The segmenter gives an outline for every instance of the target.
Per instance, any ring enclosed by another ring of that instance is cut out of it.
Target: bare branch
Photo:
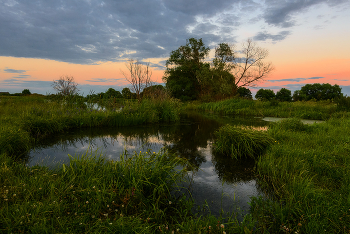
[[[151,76],[152,76],[152,72],[149,67],[149,62],[145,65],[142,64],[138,61],[132,60],[134,59],[129,59],[127,63],[126,62],[126,66],[129,71],[127,75],[124,71],[121,71],[124,76],[128,82],[132,85],[131,90],[136,93],[137,97],[140,102],[141,99],[141,95],[140,95],[143,89],[148,87],[152,85]]]
[[[59,94],[66,96],[74,95],[78,93],[79,89],[77,88],[78,84],[74,82],[74,78],[73,76],[69,76],[65,75],[67,76],[61,76],[59,80],[54,80],[52,85],[55,90],[59,92]]]
[[[242,53],[244,56],[242,62],[242,58],[236,59],[235,64],[235,70],[234,74],[236,78],[235,83],[237,87],[244,86],[254,86],[257,81],[262,80],[274,69],[273,65],[264,61],[264,60],[268,55],[268,50],[258,47],[251,39],[247,39],[246,43],[243,43],[243,48]]]

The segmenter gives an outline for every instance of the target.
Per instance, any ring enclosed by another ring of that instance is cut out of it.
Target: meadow
[[[273,233],[350,233],[350,211],[350,122],[348,112],[338,109],[336,104],[331,102],[306,102],[284,103],[265,102],[237,99],[231,99],[220,102],[183,104],[174,99],[160,100],[144,100],[140,103],[126,100],[117,103],[113,100],[105,111],[97,110],[81,101],[59,101],[33,95],[25,97],[0,97],[0,232],[9,233]],[[235,213],[218,216],[193,214],[193,201],[183,196],[175,196],[174,191],[180,189],[179,184],[186,179],[186,171],[177,169],[179,165],[184,165],[188,163],[185,159],[179,158],[164,151],[141,153],[136,152],[132,155],[124,155],[121,161],[106,161],[101,155],[91,154],[72,156],[70,164],[58,166],[52,169],[42,166],[26,167],[20,160],[26,152],[31,149],[36,141],[71,128],[106,126],[115,127],[178,121],[180,111],[188,109],[202,110],[225,114],[252,116],[295,117],[271,125],[267,131],[260,131],[252,129],[234,128],[228,125],[218,130],[214,146],[230,157],[254,157],[257,162],[255,169],[259,184],[271,199],[251,198],[251,213],[245,216],[242,222],[238,221]],[[299,118],[328,120],[323,123],[310,125],[303,124]]]

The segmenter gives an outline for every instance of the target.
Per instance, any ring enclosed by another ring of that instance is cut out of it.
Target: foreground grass
[[[350,119],[332,119],[322,124],[305,125],[296,119],[289,119],[275,124],[268,130],[268,134],[276,140],[275,144],[271,146],[266,155],[259,158],[257,165],[257,172],[260,178],[259,184],[266,187],[267,191],[272,191],[276,202],[253,199],[252,204],[253,216],[259,223],[259,229],[273,233],[277,232],[294,233],[350,233],[350,134]]]
[[[156,153],[149,152],[142,154],[135,154],[131,157],[124,157],[118,162],[108,161],[98,155],[83,155],[79,157],[72,157],[70,164],[50,169],[38,166],[29,168],[17,163],[13,164],[10,159],[2,155],[0,167],[0,233],[162,233],[178,233],[199,232],[211,229],[211,233],[222,233],[226,230],[229,232],[237,229],[232,226],[232,222],[238,221],[228,219],[224,225],[220,219],[211,216],[199,218],[192,215],[191,210],[193,203],[185,197],[175,197],[172,192],[176,190],[178,182],[182,181],[186,172],[182,170],[177,170],[176,167],[185,163],[182,159],[171,156],[164,152]]]
[[[198,103],[188,104],[186,108],[191,109],[196,109],[206,111],[211,111],[216,113],[245,116],[266,117],[282,117],[287,118],[294,117],[303,119],[324,120],[331,118],[341,117],[345,116],[350,117],[348,113],[340,110],[337,106],[337,104],[330,101],[324,101],[314,102],[310,101],[306,102],[286,102],[249,100],[245,99],[234,98],[217,102],[203,103],[202,104]]]

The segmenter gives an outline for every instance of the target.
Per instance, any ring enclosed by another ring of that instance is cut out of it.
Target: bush
[[[275,95],[273,91],[274,90],[266,89],[261,89],[256,93],[255,98],[259,100],[266,101],[266,100],[269,101],[273,99],[274,97],[275,99]]]
[[[338,110],[343,111],[349,111],[350,109],[350,97],[344,96],[346,97],[342,97],[338,99],[336,99],[337,107]]]

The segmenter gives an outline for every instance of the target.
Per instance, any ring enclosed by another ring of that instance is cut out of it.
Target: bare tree
[[[59,92],[59,94],[66,96],[74,95],[78,93],[79,89],[77,88],[78,84],[74,82],[74,78],[73,76],[69,76],[65,75],[67,76],[61,76],[59,80],[54,80],[52,85],[55,90]]]
[[[263,80],[274,68],[272,63],[268,63],[264,60],[268,55],[268,50],[259,47],[249,38],[244,44],[243,42],[243,47],[242,51],[243,57],[241,58],[235,58],[234,74],[235,78],[235,83],[237,87],[248,86],[255,86],[256,81]]]
[[[152,76],[152,72],[149,67],[149,62],[145,65],[142,64],[138,61],[132,60],[134,59],[129,59],[127,63],[126,62],[126,66],[130,74],[127,74],[123,71],[121,71],[124,76],[128,82],[132,85],[131,90],[136,93],[137,97],[137,98],[140,102],[141,99],[141,95],[140,95],[144,88],[146,88],[152,85],[151,76]]]

